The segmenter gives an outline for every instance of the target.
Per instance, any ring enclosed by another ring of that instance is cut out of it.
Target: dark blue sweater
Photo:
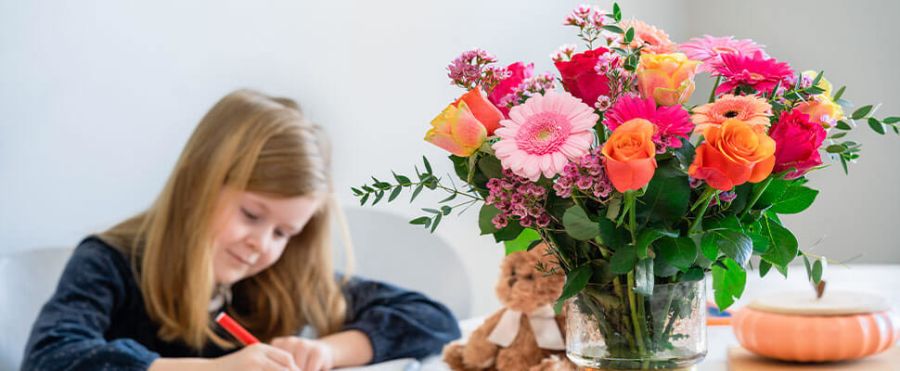
[[[146,370],[157,357],[216,357],[229,353],[212,343],[199,351],[178,342],[166,342],[157,337],[158,326],[150,320],[144,306],[143,298],[126,257],[96,237],[88,237],[76,248],[63,273],[55,293],[43,307],[33,327],[25,352],[22,370]],[[439,352],[443,344],[460,336],[456,320],[448,309],[418,293],[408,291],[383,283],[353,278],[342,288],[348,305],[344,330],[358,330],[369,336],[374,352],[373,363],[404,357],[420,358]]]

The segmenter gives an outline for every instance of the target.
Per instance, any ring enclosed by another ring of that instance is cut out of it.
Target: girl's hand
[[[212,361],[214,370],[231,371],[248,371],[252,370],[277,371],[300,371],[295,362],[291,354],[283,350],[273,346],[265,344],[254,344],[231,354],[217,358]]]
[[[321,341],[311,340],[294,336],[274,338],[271,344],[272,346],[291,354],[295,363],[301,371],[324,371],[331,370],[334,366],[334,351],[329,345]]]

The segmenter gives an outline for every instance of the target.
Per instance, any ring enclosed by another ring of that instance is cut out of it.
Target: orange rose
[[[718,190],[727,191],[746,182],[756,183],[762,181],[771,173],[775,163],[776,142],[765,133],[766,128],[758,125],[752,125],[743,121],[732,119],[728,119],[720,126],[709,127],[704,133],[705,141],[696,150],[694,161],[689,169],[689,175],[697,179],[704,179],[709,185]]]
[[[646,185],[653,176],[657,165],[655,159],[656,149],[652,139],[655,128],[654,124],[644,119],[636,118],[623,123],[615,129],[602,148],[602,153],[606,159],[605,164],[607,174],[617,191],[622,192],[639,189]]]

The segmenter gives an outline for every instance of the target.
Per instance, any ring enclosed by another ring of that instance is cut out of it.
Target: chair
[[[410,225],[407,219],[381,210],[368,208],[344,208],[352,239],[354,259],[356,263],[354,274],[363,277],[387,282],[423,293],[447,306],[457,318],[466,318],[470,315],[471,295],[471,285],[462,260],[448,243],[438,236],[418,226]],[[338,227],[333,230],[335,269],[343,270],[345,259]]]
[[[374,209],[352,209],[346,211],[353,239],[356,267],[354,274],[364,277],[388,282],[423,293],[447,305],[459,319],[469,317],[471,300],[469,281],[461,260],[447,243],[437,236],[410,225],[401,217]],[[0,255],[0,370],[15,370],[19,368],[31,327],[40,309],[53,293],[63,269],[73,251],[72,247],[57,247],[17,251]],[[341,269],[345,260],[339,234],[335,233],[335,267]]]
[[[0,255],[0,370],[15,370],[19,369],[26,342],[35,319],[40,309],[52,294],[56,287],[61,273],[73,250],[71,247],[63,248],[57,247],[26,250]]]

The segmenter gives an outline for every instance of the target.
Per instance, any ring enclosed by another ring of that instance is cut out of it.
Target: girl
[[[148,210],[80,243],[67,265],[56,291],[37,317],[26,350],[22,370],[294,370],[313,371],[378,362],[399,357],[421,357],[438,352],[443,344],[460,336],[456,321],[447,308],[421,295],[379,282],[343,278],[332,271],[328,220],[339,211],[332,197],[329,148],[321,128],[305,119],[295,102],[244,90],[227,95],[206,114],[192,135],[162,193]],[[223,310],[228,313],[264,343],[242,348],[211,320]],[[309,341],[296,336],[306,325],[322,337]]]

